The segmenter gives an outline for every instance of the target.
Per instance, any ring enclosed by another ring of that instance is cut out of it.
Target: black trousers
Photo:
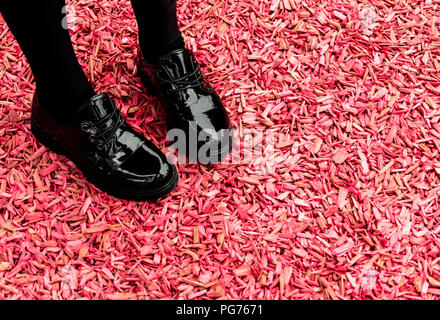
[[[66,27],[65,12],[66,14],[65,0],[0,0],[0,12],[20,45],[32,69],[36,83],[38,96],[42,104],[55,114],[59,116],[66,116],[85,101],[95,94],[92,87],[78,62],[71,43],[69,32]],[[176,12],[176,0],[131,0],[139,28],[139,40],[142,51],[147,60],[154,62],[162,54],[174,46],[183,46],[183,40],[178,27]]]

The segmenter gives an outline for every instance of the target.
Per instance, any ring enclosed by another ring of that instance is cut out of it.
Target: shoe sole
[[[137,69],[137,75],[148,92],[158,98],[163,107],[165,104],[160,97],[155,86],[151,82],[148,75],[144,72],[143,72],[141,67],[138,62]],[[218,160],[217,162],[211,162],[208,164],[215,164],[221,162],[221,160],[227,157],[231,152],[234,146],[234,141],[230,139],[230,143],[226,147],[221,150],[219,150],[218,154],[214,155]],[[174,128],[173,124],[167,120],[167,129],[169,130]],[[189,154],[184,155],[190,159],[198,162],[198,159],[194,159]]]
[[[136,192],[120,189],[115,189],[107,185],[92,174],[88,172],[87,168],[82,168],[78,161],[76,161],[75,157],[70,154],[70,152],[54,141],[43,132],[31,119],[31,131],[37,140],[46,147],[57,154],[65,156],[74,163],[83,174],[87,180],[99,189],[110,195],[121,199],[139,201],[156,200],[165,196],[172,192],[178,184],[179,179],[176,168],[172,166],[172,177],[168,183],[155,191],[143,192]]]

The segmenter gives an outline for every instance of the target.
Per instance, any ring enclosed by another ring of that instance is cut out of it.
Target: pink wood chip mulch
[[[88,183],[70,161],[47,150],[34,140],[29,129],[30,104],[34,87],[31,74],[22,53],[2,20],[0,31],[0,299],[427,299],[440,298],[440,203],[440,123],[440,6],[438,1],[264,0],[179,0],[179,18],[188,47],[194,51],[206,75],[228,106],[235,128],[269,131],[275,138],[272,155],[245,162],[212,166],[180,164],[180,186],[168,197],[156,203],[125,202],[105,195]],[[159,103],[144,90],[135,74],[137,26],[128,0],[74,1],[77,17],[72,36],[78,56],[98,91],[110,92],[131,124],[164,148],[165,122]],[[272,163],[272,171],[257,169],[263,161]]]

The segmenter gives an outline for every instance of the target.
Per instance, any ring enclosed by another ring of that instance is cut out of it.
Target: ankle
[[[96,94],[90,85],[82,88],[75,88],[74,90],[67,92],[47,89],[43,87],[42,88],[38,87],[35,93],[42,108],[55,120],[61,123],[70,123],[76,111],[88,100]]]
[[[160,58],[161,57],[175,50],[185,48],[185,43],[183,38],[181,35],[177,38],[167,43],[159,45],[153,51],[151,44],[146,46],[144,42],[140,41],[140,48],[145,59],[149,64],[157,64]]]

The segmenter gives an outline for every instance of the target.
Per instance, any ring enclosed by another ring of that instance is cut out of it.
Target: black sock
[[[176,0],[131,0],[133,8],[139,27],[139,45],[146,60],[150,63],[156,63],[160,56],[164,55],[176,49],[182,48],[185,46],[183,38],[178,27],[176,8]]]
[[[58,118],[68,117],[89,98],[95,94],[93,89],[82,69],[77,59],[73,49],[69,33],[66,27],[66,20],[63,11],[65,0],[28,1],[24,0],[0,0],[0,11],[23,51],[31,67],[36,83],[38,97],[41,105]]]

